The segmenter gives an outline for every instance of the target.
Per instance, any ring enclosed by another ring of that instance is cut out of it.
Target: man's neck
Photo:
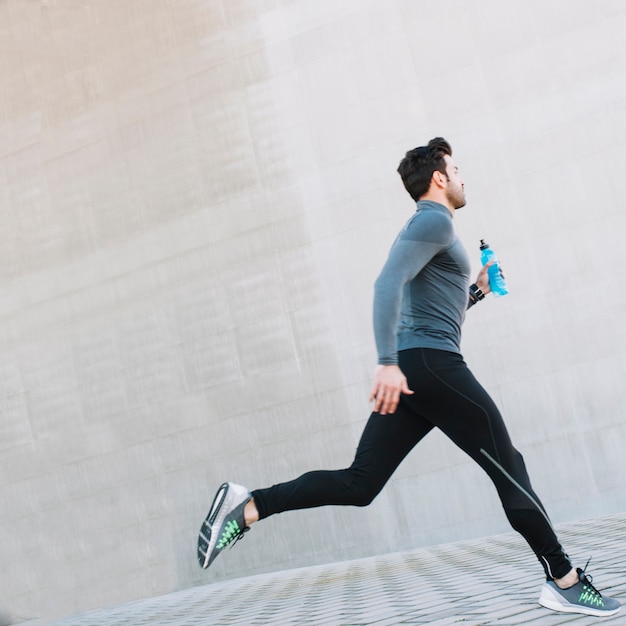
[[[445,196],[445,194],[433,193],[429,193],[420,197],[420,201],[428,201],[435,202],[442,205],[448,209],[453,217],[455,213],[455,209],[451,206],[448,200]]]

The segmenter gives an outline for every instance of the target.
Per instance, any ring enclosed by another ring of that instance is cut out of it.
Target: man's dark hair
[[[441,137],[435,137],[425,146],[415,148],[406,153],[397,170],[401,177],[407,191],[416,202],[429,190],[433,173],[438,170],[446,175],[446,164],[444,159],[445,155],[452,155],[451,145]]]

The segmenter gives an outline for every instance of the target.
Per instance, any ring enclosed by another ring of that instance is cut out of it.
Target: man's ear
[[[447,180],[447,176],[443,173],[437,170],[436,169],[433,173],[431,180],[431,185],[435,185],[438,188],[442,189],[446,187]]]

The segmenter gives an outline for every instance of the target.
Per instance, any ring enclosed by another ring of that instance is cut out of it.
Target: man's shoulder
[[[444,244],[448,244],[452,242],[454,238],[454,232],[452,220],[452,216],[448,212],[444,212],[427,207],[417,209],[415,214],[409,219],[400,233],[400,238],[409,240],[435,242]]]

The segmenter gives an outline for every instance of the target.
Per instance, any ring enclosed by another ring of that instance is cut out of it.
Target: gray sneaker
[[[617,599],[604,596],[593,586],[591,577],[585,575],[585,571],[578,568],[579,582],[567,589],[560,589],[553,581],[549,580],[544,583],[539,600],[540,605],[553,610],[571,613],[578,613],[596,616],[610,616],[615,614],[619,611],[621,604]]]
[[[215,496],[209,512],[200,530],[198,540],[197,557],[201,567],[206,569],[221,552],[228,546],[233,546],[235,542],[242,538],[244,533],[250,529],[245,525],[244,514],[244,507],[251,498],[251,494],[246,487],[232,483],[225,483],[220,486]]]

